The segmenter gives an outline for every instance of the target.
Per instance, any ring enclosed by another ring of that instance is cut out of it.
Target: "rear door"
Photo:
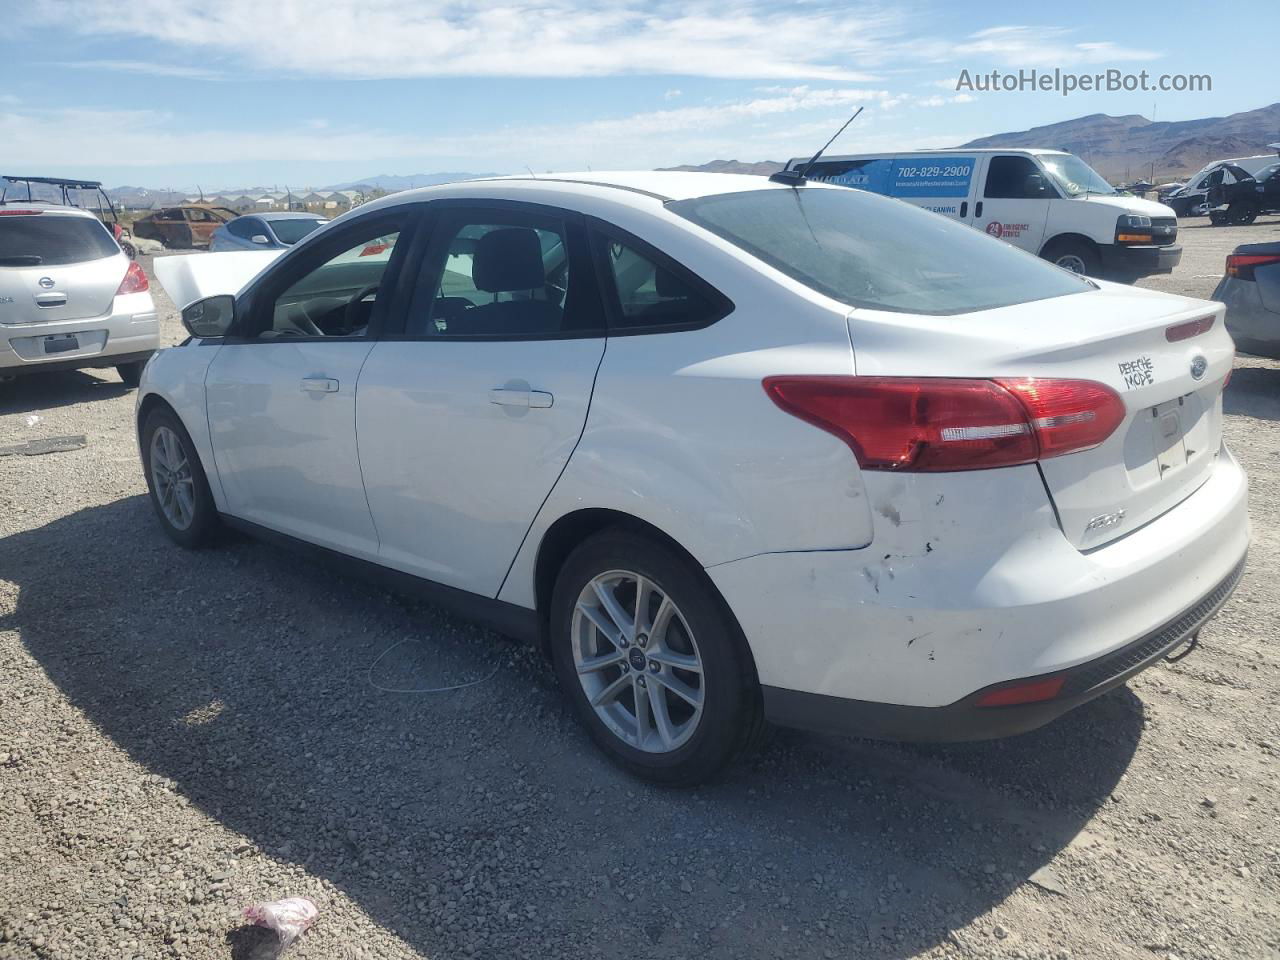
[[[92,318],[107,315],[129,264],[105,226],[98,219],[45,208],[0,207],[0,324],[7,325]]]
[[[1044,194],[1034,189],[1037,182],[1048,185],[1042,170],[1031,158],[1023,155],[995,155],[987,158],[980,197],[976,204],[972,226],[1034,254],[1039,252],[1045,234],[1051,201],[1054,194]]]
[[[380,538],[382,563],[428,579],[490,597],[496,595],[534,517],[562,471],[583,430],[596,372],[605,349],[605,322],[581,217],[564,210],[524,204],[479,205],[438,201],[413,280],[412,303],[402,327],[374,346],[361,374],[356,422],[368,501]]]
[[[974,186],[977,181],[978,160],[976,155],[939,155],[929,156],[907,155],[894,160],[889,174],[888,191],[889,195],[972,226],[974,211]]]
[[[371,560],[377,556],[377,536],[365,497],[355,436],[356,388],[360,371],[374,345],[374,331],[393,304],[386,294],[406,250],[414,216],[410,206],[400,206],[381,214],[361,217],[318,242],[303,247],[258,281],[237,304],[236,331],[219,349],[206,374],[207,409],[214,456],[230,514],[322,546]]]

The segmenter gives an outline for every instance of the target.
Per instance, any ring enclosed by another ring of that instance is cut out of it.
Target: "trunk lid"
[[[95,217],[44,209],[29,215],[2,208],[4,215],[0,217],[0,324],[9,325],[94,318],[110,313],[114,297],[127,270],[128,260],[105,227]]]
[[[965,315],[930,317],[855,310],[848,317],[859,375],[1070,378],[1098,381],[1114,389],[1126,404],[1124,422],[1099,447],[1039,461],[1039,468],[1067,539],[1082,550],[1100,546],[1158,517],[1186,498],[1207,479],[1221,447],[1222,423],[1221,391],[1234,357],[1234,346],[1223,324],[1223,305],[1104,283],[1095,291]],[[1169,340],[1169,328],[1212,318],[1211,327],[1182,339]]]

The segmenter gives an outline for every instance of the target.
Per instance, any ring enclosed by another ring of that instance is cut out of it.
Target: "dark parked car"
[[[1213,172],[1207,196],[1211,209],[1211,220],[1216,225],[1232,224],[1237,225],[1252,223],[1260,214],[1280,212],[1280,161],[1258,171],[1254,176],[1241,168],[1228,164]],[[1225,170],[1233,176],[1235,182],[1230,182],[1221,174]]]
[[[1225,323],[1240,349],[1257,355],[1280,358],[1280,242],[1239,245],[1228,257],[1224,275],[1212,297],[1226,305]]]
[[[171,248],[208,247],[215,229],[239,216],[236,212],[227,208],[200,204],[185,204],[162,209],[135,222],[133,232],[135,236],[157,240]]]
[[[215,229],[209,247],[210,251],[255,250],[284,249],[291,246],[329,220],[314,213],[280,211],[241,216]]]

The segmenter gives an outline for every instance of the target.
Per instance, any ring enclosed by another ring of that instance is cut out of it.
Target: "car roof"
[[[327,219],[318,213],[294,211],[267,211],[262,212],[243,214],[242,216],[250,216],[266,220],[301,219]]]
[[[80,217],[91,219],[100,222],[99,218],[94,212],[81,208],[58,203],[38,200],[31,201],[14,199],[5,201],[0,205],[11,212],[18,209],[38,209],[41,215],[46,215]]]
[[[570,196],[596,192],[598,188],[621,191],[634,197],[647,197],[659,203],[722,194],[771,189],[782,190],[792,188],[757,175],[678,171],[590,171],[522,175],[476,179],[404,191],[372,203],[370,207],[385,207],[388,201],[402,202],[446,196],[485,196],[485,186],[494,186],[564,194]],[[811,181],[805,188],[824,189],[845,189]]]

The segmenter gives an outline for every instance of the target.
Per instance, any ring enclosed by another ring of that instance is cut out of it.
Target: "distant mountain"
[[[1266,145],[1280,141],[1280,102],[1264,107],[1227,116],[1175,122],[1154,122],[1138,115],[1112,116],[1096,114],[1016,132],[1003,133],[970,141],[962,147],[1038,147],[1062,149],[1079,155],[1105,176],[1115,180],[1150,175],[1153,161],[1157,178],[1178,174],[1190,174],[1213,160],[1274,152]]]
[[[325,190],[364,189],[379,189],[390,192],[454,182],[471,179],[499,176],[501,175],[493,173],[446,172],[419,174],[403,176],[383,174],[321,188]]]
[[[770,161],[746,162],[735,160],[714,160],[698,165],[682,165],[658,169],[662,171],[679,171],[748,174],[764,176],[768,176],[782,169],[786,164]]]

